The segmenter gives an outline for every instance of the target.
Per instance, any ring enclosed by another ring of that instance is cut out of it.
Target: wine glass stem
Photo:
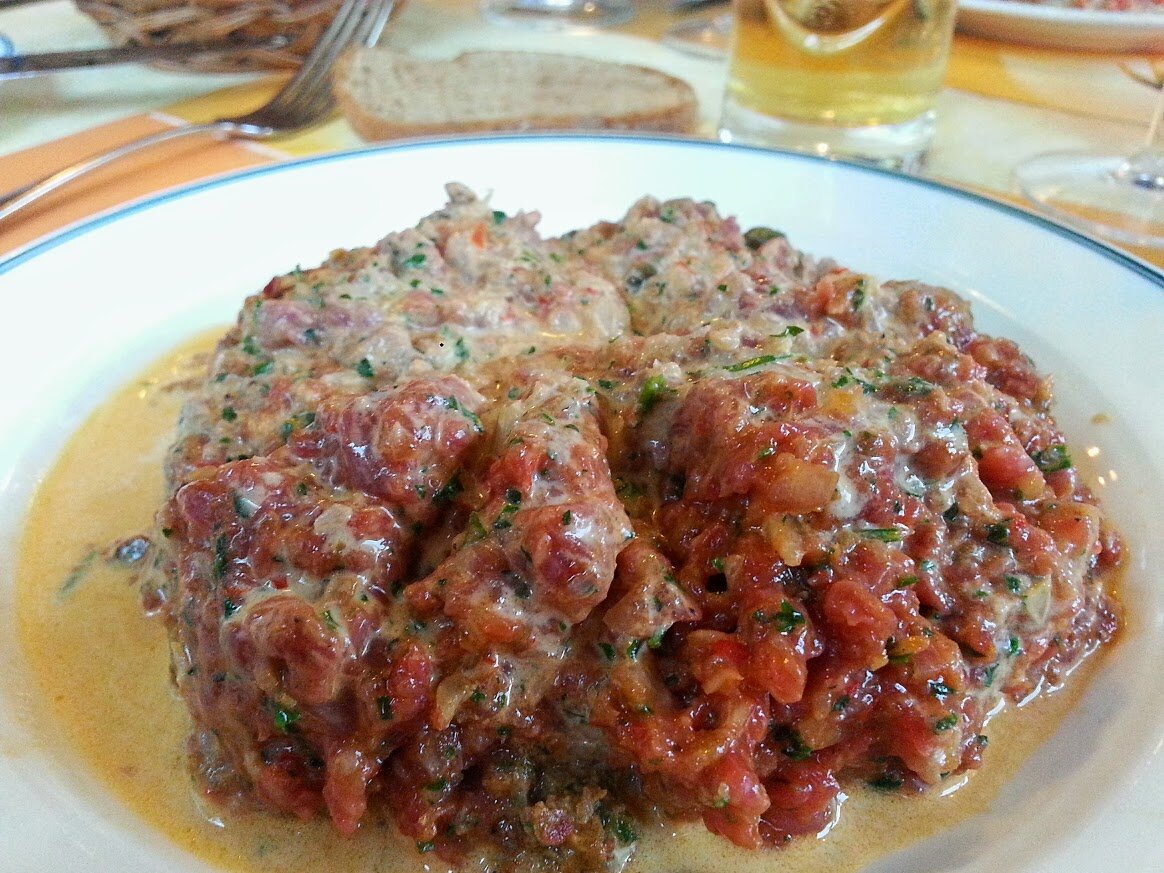
[[[1122,178],[1140,187],[1152,190],[1164,191],[1164,87],[1160,87],[1158,96],[1146,140],[1144,146],[1130,157],[1118,173]]]

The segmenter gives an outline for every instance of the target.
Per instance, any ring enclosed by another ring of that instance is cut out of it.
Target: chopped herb
[[[811,757],[813,749],[807,745],[799,734],[793,727],[775,726],[771,732],[773,740],[780,746],[780,750],[785,756],[794,761],[805,761]]]
[[[765,244],[773,239],[784,238],[786,234],[768,227],[760,226],[749,229],[744,235],[744,241],[746,246],[753,251],[757,250]]]
[[[237,411],[232,407],[229,406],[222,409],[221,414],[222,419],[226,421],[231,422],[237,419]]]
[[[561,521],[564,526],[572,524],[573,518],[571,510],[566,510],[561,517]]]
[[[607,661],[613,661],[615,657],[615,651],[614,646],[606,642],[599,642],[598,647]]]
[[[443,487],[434,494],[433,501],[437,503],[446,502],[452,499],[463,491],[463,486],[459,478],[459,474],[455,474]]]
[[[416,844],[417,851],[422,854],[432,852],[435,848],[435,843],[432,841],[418,841]]]
[[[842,712],[848,707],[851,699],[848,695],[841,695],[832,706],[832,711],[837,713]]]
[[[604,390],[611,390],[615,387],[616,383],[614,381],[603,379],[598,379],[598,386]]]
[[[940,680],[930,680],[928,683],[930,693],[937,698],[941,699],[952,693],[952,689],[944,682]]]
[[[756,460],[761,460],[770,457],[776,453],[775,447],[769,446],[760,450],[757,455]]]
[[[852,291],[850,296],[851,306],[854,311],[859,310],[865,300],[866,294],[866,284],[864,279],[859,279]]]
[[[547,413],[541,413],[539,417],[544,422],[550,425],[554,425],[556,422],[553,416]]]
[[[727,371],[735,373],[742,372],[751,369],[776,361],[778,356],[768,354],[754,357],[725,367]]]
[[[771,624],[781,633],[787,634],[792,632],[796,627],[805,624],[806,620],[803,614],[794,608],[790,602],[784,600],[777,611],[773,613],[767,613],[762,610],[757,610],[752,613],[753,620],[758,624]]]
[[[498,225],[505,221],[507,217],[506,213],[500,210],[492,210],[492,219],[494,224]]]
[[[487,535],[487,531],[485,527],[477,513],[474,512],[470,514],[467,525],[467,531],[464,543],[466,545],[477,542],[482,539]]]
[[[1011,593],[1018,594],[1022,588],[1022,581],[1019,577],[1012,575],[1007,575],[1004,577],[1007,588]]]
[[[901,788],[904,783],[902,779],[888,774],[884,774],[868,781],[868,785],[876,790],[885,791],[895,791]]]
[[[1035,453],[1034,458],[1037,467],[1044,473],[1050,473],[1071,468],[1072,462],[1066,446],[1061,444],[1055,444]]]
[[[260,376],[269,372],[273,368],[273,363],[270,359],[257,365],[253,368],[252,373],[255,376]]]
[[[225,575],[228,561],[228,537],[224,534],[218,536],[215,542],[214,557],[212,567],[212,573],[215,579],[221,579]]]
[[[415,253],[403,262],[402,266],[407,267],[418,268],[424,265],[427,259],[425,254],[421,253]]]
[[[308,486],[303,482],[298,482],[295,487],[296,494],[300,496],[305,496],[308,492]]]
[[[912,397],[929,395],[934,390],[934,386],[926,380],[916,376],[907,379],[895,382],[892,387],[898,392],[903,395]]]
[[[372,365],[368,358],[362,358],[355,367],[357,374],[364,378],[373,378],[374,372]]]
[[[919,580],[919,577],[915,575],[909,575],[899,578],[894,587],[900,589],[909,587],[916,584]]]
[[[70,572],[61,585],[58,590],[58,596],[64,595],[68,593],[78,585],[91,568],[97,556],[97,550],[90,550]],[[165,535],[165,528],[162,533]]]
[[[642,639],[634,639],[628,646],[626,652],[628,658],[633,661],[637,660],[640,651],[643,644]]]
[[[856,531],[862,536],[868,538],[890,543],[902,541],[902,530],[895,527],[893,528],[877,528],[863,529]]]
[[[647,643],[649,649],[657,649],[661,647],[665,631],[663,630],[656,631],[648,640]]]
[[[235,490],[232,494],[233,505],[236,515],[244,519],[250,518],[253,514],[254,510],[254,506],[244,498]]]
[[[1008,654],[1013,657],[1019,655],[1022,651],[1021,641],[1016,637],[1009,637],[1008,650]]]
[[[794,337],[805,332],[804,328],[794,325],[788,325],[785,329],[778,334],[773,335],[774,338]]]
[[[276,706],[274,714],[274,720],[275,726],[281,733],[288,734],[293,732],[296,724],[300,718],[300,714],[297,710]]]
[[[437,779],[425,785],[425,790],[432,792],[441,792],[447,789],[449,784],[447,780],[443,777],[438,777]]]
[[[644,415],[654,408],[658,403],[667,398],[672,397],[678,394],[677,390],[669,386],[661,375],[655,375],[647,379],[640,390],[638,405],[639,412]]]
[[[989,542],[1002,546],[1010,546],[1010,519],[1004,519],[1002,521],[988,525],[986,531],[986,536]]]
[[[721,557],[716,557],[711,559],[710,563],[713,568],[719,572],[723,572],[725,564],[724,563],[724,559]]]
[[[957,725],[958,717],[955,713],[950,713],[937,721],[934,726],[934,732],[943,732],[951,729]]]
[[[613,821],[611,830],[619,844],[623,846],[627,846],[636,842],[638,838],[637,834],[629,822],[624,817],[618,817]]]
[[[718,284],[717,287],[717,291],[721,293],[726,293],[728,289],[728,284]]]
[[[469,357],[469,352],[465,344],[463,337],[458,337],[454,345],[455,355],[459,361],[466,361]]]
[[[513,387],[508,390],[507,395],[508,400],[516,400],[521,394],[521,388]]]
[[[474,703],[483,703],[486,699],[486,695],[479,689],[475,689],[470,696],[470,700]]]
[[[259,348],[256,343],[254,335],[249,335],[244,337],[241,348],[246,354],[255,355],[259,354]]]

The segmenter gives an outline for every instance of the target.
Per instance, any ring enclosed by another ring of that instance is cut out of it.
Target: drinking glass
[[[788,147],[832,157],[847,157],[907,171],[917,169],[932,138],[936,119],[934,103],[942,84],[953,34],[955,0],[733,0],[734,24],[731,41],[728,81],[720,127],[720,139]]]
[[[553,29],[569,27],[592,28],[614,26],[628,22],[634,14],[633,0],[481,0],[480,7],[483,17],[492,22]]]
[[[726,56],[731,28],[731,14],[716,14],[718,15],[678,23],[666,29],[660,38],[663,44],[686,53],[710,59],[719,60]]]
[[[1164,80],[1149,83],[1160,90],[1144,146],[1130,155],[1079,151],[1045,153],[1020,164],[1014,174],[1016,184],[1028,199],[1044,212],[1063,222],[1121,243],[1143,247],[1164,248],[1164,101]]]

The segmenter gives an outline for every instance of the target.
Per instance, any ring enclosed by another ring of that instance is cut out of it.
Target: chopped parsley
[[[359,361],[355,368],[357,374],[364,378],[372,379],[374,375],[374,371],[371,363],[369,359],[365,357]]]
[[[936,721],[933,732],[938,733],[952,729],[957,725],[958,717],[955,713],[951,713]]]
[[[806,622],[805,616],[793,607],[791,603],[784,600],[776,612],[766,612],[762,610],[757,610],[752,613],[752,618],[757,624],[774,626],[780,633],[788,634]]]
[[[655,375],[647,379],[640,390],[638,407],[640,414],[646,414],[663,400],[679,394],[677,390],[669,386],[661,375]]]
[[[755,368],[773,362],[777,360],[777,356],[770,354],[764,354],[724,367],[727,371],[735,373],[741,372]]]
[[[274,721],[276,729],[282,733],[288,734],[293,732],[296,724],[300,719],[300,714],[295,708],[285,708],[281,706],[276,706],[274,713]]]
[[[1072,462],[1066,446],[1061,444],[1055,444],[1036,452],[1033,458],[1039,470],[1045,473],[1050,473],[1071,468]]]

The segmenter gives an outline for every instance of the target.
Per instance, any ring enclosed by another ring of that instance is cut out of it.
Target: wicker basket
[[[296,67],[314,44],[343,0],[76,0],[77,7],[101,26],[116,44],[162,45],[172,43],[194,43],[235,39],[252,42],[284,37],[286,41],[276,47],[249,50],[232,54],[196,57],[180,65],[184,69],[211,71],[234,71],[260,69],[283,69]]]

